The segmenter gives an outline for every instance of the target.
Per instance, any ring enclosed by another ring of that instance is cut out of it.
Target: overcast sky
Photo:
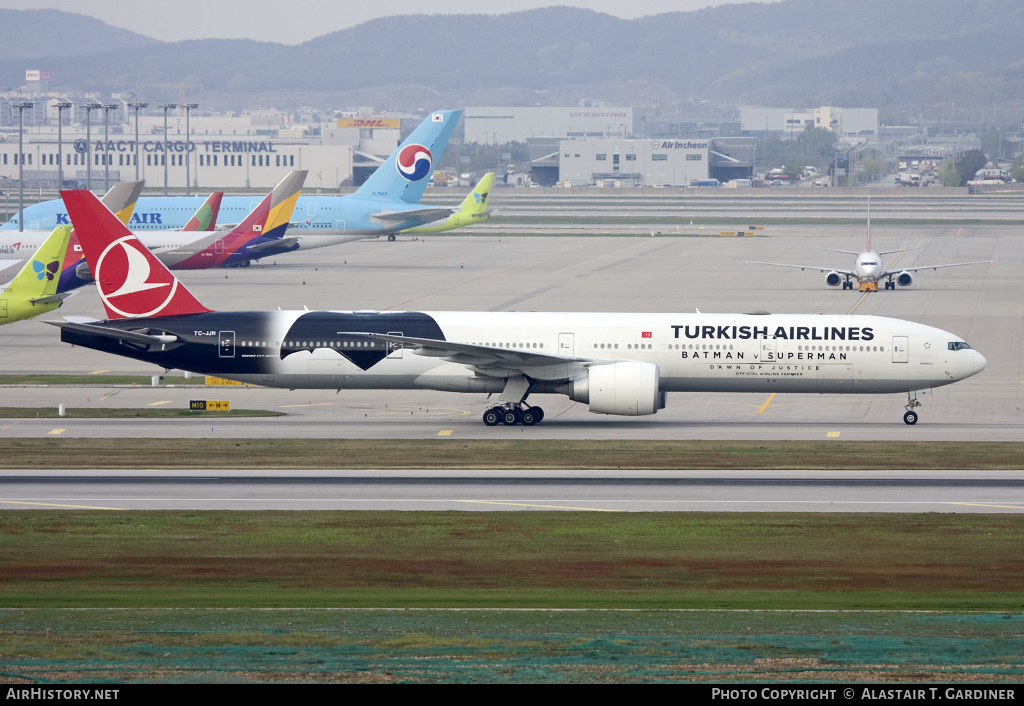
[[[499,2],[483,2],[476,0],[314,0],[287,2],[280,0],[176,0],[172,2],[149,0],[0,0],[0,8],[19,9],[51,8],[93,16],[109,24],[165,41],[206,38],[245,38],[294,44],[325,34],[356,25],[376,17],[408,14],[503,13],[556,5],[584,7],[628,19],[662,12],[694,10],[744,0],[598,0],[553,2],[542,0],[503,0]]]

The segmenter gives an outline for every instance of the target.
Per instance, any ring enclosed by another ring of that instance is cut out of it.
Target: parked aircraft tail
[[[379,200],[399,200],[409,203],[419,202],[453,130],[461,115],[461,110],[449,111],[437,111],[430,114],[388,158],[373,173],[355,193],[360,197]]]
[[[73,226],[63,225],[57,227],[37,250],[34,256],[26,262],[20,271],[0,293],[0,325],[19,320],[31,318],[59,307],[67,294],[61,295],[57,293],[61,260],[68,245]]]
[[[184,231],[211,231],[215,230],[221,202],[224,192],[213,192],[181,230]]]
[[[467,225],[484,222],[489,217],[488,206],[488,201],[495,176],[495,172],[487,172],[461,204],[458,210],[453,214],[439,223],[420,226],[404,230],[403,233],[418,233],[439,232],[456,229]]]
[[[180,315],[209,312],[145,246],[90,192],[82,190],[62,191],[62,196],[80,241],[86,259],[96,281],[99,295],[110,319]]]

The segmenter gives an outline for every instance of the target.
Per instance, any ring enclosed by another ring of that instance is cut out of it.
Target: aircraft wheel
[[[388,241],[394,242],[395,240],[396,242],[396,236],[393,234],[389,234],[388,237]]]
[[[500,408],[492,408],[484,411],[483,420],[486,426],[496,426],[502,421]]]
[[[518,409],[507,409],[502,412],[501,422],[508,426],[514,426],[520,423],[521,417]]]
[[[530,407],[521,411],[521,421],[524,426],[532,426],[536,424],[540,421],[540,416],[538,413],[538,408]]]
[[[542,408],[538,407],[532,407],[532,409],[538,416],[538,423],[544,420],[544,412]]]
[[[916,424],[918,420],[918,416],[916,412],[911,411],[907,411],[903,416],[904,422],[908,425],[912,425]]]
[[[251,261],[243,261],[240,266],[244,268],[246,268],[250,267],[251,263]]]

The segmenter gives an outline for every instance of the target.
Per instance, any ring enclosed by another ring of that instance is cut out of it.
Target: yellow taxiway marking
[[[328,406],[334,403],[309,403],[307,404],[300,404],[286,405],[280,406],[283,408],[304,407],[319,406]]]
[[[86,506],[48,503],[13,501],[0,500],[0,503],[7,504],[39,506],[84,509],[109,510],[126,510],[121,508]]]
[[[982,507],[1002,508],[1011,509],[1019,509],[1024,510],[1024,506],[999,505],[995,504],[974,503],[958,502],[950,502],[945,504]]]
[[[865,292],[861,297],[849,311],[847,315],[852,314],[862,301],[865,299],[869,292]]]
[[[450,436],[453,432],[453,430],[442,430],[438,432],[438,436]]]
[[[958,231],[957,236],[958,237],[959,237],[962,231],[962,229],[961,227]]]
[[[20,422],[16,421],[9,424],[5,426],[1,428],[3,429],[7,429],[19,423]]]
[[[544,505],[538,504],[489,501],[456,500],[455,502],[474,504],[479,504],[500,505],[526,507],[532,507],[554,509],[576,510],[604,512],[621,512],[620,510],[597,508]]]
[[[59,428],[55,428],[48,432],[48,434],[53,435],[58,435],[64,432],[67,429]]]
[[[831,431],[827,432],[827,438],[832,438],[839,437],[841,433],[842,432],[836,431]]]
[[[110,393],[100,398],[99,397],[99,401],[103,401],[115,395],[120,391],[119,389],[115,389]]]
[[[93,375],[96,375],[108,372],[110,372],[110,370],[99,370],[97,371],[93,371],[87,374]]]
[[[758,408],[757,413],[763,414],[765,409],[768,407],[776,395],[776,393],[772,393],[768,399]]]
[[[156,406],[170,403],[173,401],[157,401],[159,402],[147,403],[147,406]]]

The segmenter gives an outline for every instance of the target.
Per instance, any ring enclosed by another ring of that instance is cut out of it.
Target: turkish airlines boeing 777
[[[215,312],[206,308],[88,191],[68,191],[63,194],[109,318],[103,321],[78,318],[47,322],[61,327],[61,341],[164,366],[271,387],[300,388],[422,389],[499,394],[499,404],[484,412],[485,424],[537,424],[544,411],[525,403],[531,393],[560,393],[585,404],[595,413],[633,416],[654,414],[665,406],[666,392],[908,393],[906,424],[916,424],[917,391],[953,383],[982,371],[987,360],[954,334],[913,322],[872,316],[701,314],[477,312],[279,311]]]

